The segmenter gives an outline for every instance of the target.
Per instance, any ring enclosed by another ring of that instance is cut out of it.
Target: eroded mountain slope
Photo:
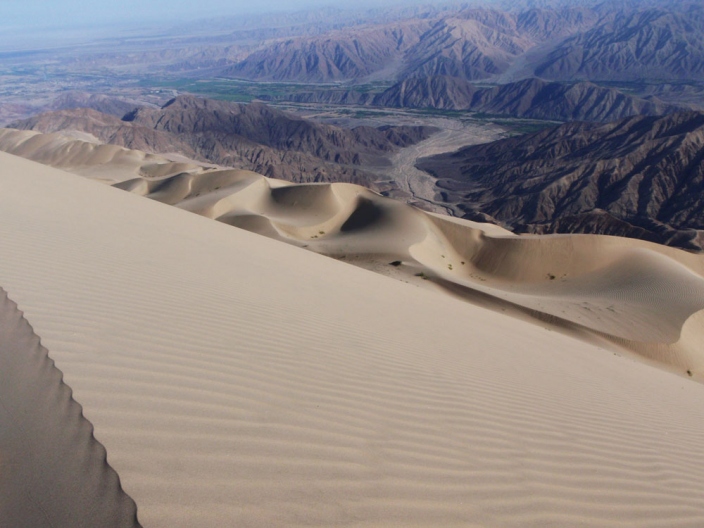
[[[661,117],[634,117],[605,124],[571,123],[537,133],[466,148],[454,153],[421,159],[418,167],[436,176],[439,191],[447,202],[454,205],[458,215],[476,219],[488,217],[518,232],[547,233],[598,233],[634,237],[697,250],[702,249],[704,220],[704,113],[684,112]]]

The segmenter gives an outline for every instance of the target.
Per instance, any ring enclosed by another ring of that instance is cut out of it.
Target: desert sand
[[[145,526],[700,526],[704,523],[704,385],[698,382],[703,361],[695,346],[701,327],[701,257],[659,246],[609,237],[515,237],[497,229],[430,215],[350,185],[292,186],[240,171],[204,170],[169,177],[168,166],[120,185],[174,206],[0,152],[0,284],[21,309],[60,370],[119,478],[121,489],[136,502],[139,522]],[[380,267],[397,280],[316,253]],[[289,244],[231,227],[228,223],[262,231]],[[76,442],[80,455],[88,459],[96,444]],[[46,429],[51,438],[74,425]],[[695,369],[693,380],[681,369]]]
[[[60,133],[44,134],[34,132],[0,128],[0,150],[12,154],[50,166],[67,170],[75,174],[83,175],[107,183],[112,184],[143,175],[167,177],[192,171],[197,172],[211,166],[197,161],[185,160],[177,154],[166,156],[152,154],[101,143],[97,138],[84,132],[67,130]],[[150,173],[143,168],[150,166],[163,168],[168,167],[168,172]]]
[[[0,149],[106,183],[229,224],[351,263],[422,287],[434,289],[482,306],[538,323],[546,327],[606,346],[615,351],[637,354],[641,358],[680,373],[704,378],[704,355],[700,348],[704,335],[704,291],[704,256],[638,240],[601,236],[570,235],[517,237],[497,226],[426,213],[353,184],[318,184],[296,185],[240,170],[203,167],[108,145],[95,144],[59,134],[44,135],[25,131],[0,130]]]
[[[133,527],[136,522],[136,504],[122,491],[116,472],[106,464],[106,450],[94,439],[92,426],[82,415],[80,406],[71,398],[71,390],[62,381],[60,372],[54,366],[33,330],[15,304],[7,298],[6,292],[0,289],[0,495],[0,525],[22,527],[63,526],[83,527],[100,526]]]

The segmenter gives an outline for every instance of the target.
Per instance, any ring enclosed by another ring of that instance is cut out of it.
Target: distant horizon
[[[1,0],[0,10],[0,53],[7,53],[40,50],[85,44],[94,40],[166,34],[170,31],[220,18],[235,19],[239,15],[245,16],[301,12],[324,8],[338,8],[345,11],[353,11],[366,9],[439,5],[485,5],[489,7],[515,8],[524,5],[539,6],[552,3],[590,3],[588,0],[358,0],[352,4],[341,0],[261,0],[257,2],[247,2],[243,0],[202,0],[196,3],[186,0],[124,0],[119,4],[113,1],[99,0]],[[643,5],[659,0],[642,0]]]
[[[156,22],[167,24],[221,17],[234,17],[239,14],[246,15],[303,11],[317,8],[336,7],[346,10],[412,5],[454,3],[447,0],[357,0],[352,7],[349,2],[338,0],[298,0],[294,2],[282,0],[261,0],[255,3],[242,0],[202,0],[196,3],[185,0],[124,0],[120,3],[102,1],[68,0],[60,3],[44,0],[4,0],[0,5],[0,28],[20,30],[25,29],[85,29],[89,27],[132,24],[145,25],[152,25]]]
[[[84,29],[97,27],[133,25],[138,27],[175,24],[223,17],[304,11],[318,8],[335,7],[347,11],[362,9],[396,7],[407,7],[415,5],[437,5],[468,4],[494,6],[502,4],[504,8],[516,7],[522,4],[537,6],[548,4],[570,4],[599,3],[599,0],[487,0],[358,0],[353,3],[341,0],[260,0],[256,2],[241,0],[201,0],[196,3],[189,0],[124,0],[118,4],[113,1],[97,0],[1,0],[0,5],[0,30],[41,30]],[[657,3],[657,0],[623,0],[642,4]],[[687,0],[669,0],[674,3]],[[665,4],[668,0],[659,0]]]
[[[0,5],[0,53],[18,52],[79,45],[98,39],[121,38],[146,31],[155,33],[185,24],[196,23],[218,18],[235,18],[239,15],[246,16],[305,11],[320,8],[338,8],[348,11],[364,9],[404,6],[461,3],[450,0],[359,0],[353,4],[339,0],[261,0],[255,3],[242,0],[205,0],[195,3],[185,0],[124,0],[118,6],[116,2],[76,0],[58,2],[45,0],[3,0]]]

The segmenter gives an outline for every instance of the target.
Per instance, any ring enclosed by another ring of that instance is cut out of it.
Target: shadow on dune
[[[351,184],[288,184],[243,171],[228,170],[175,176],[155,181],[142,178],[124,182],[118,187],[242,228],[410,282],[440,289],[475,304],[490,305],[498,310],[591,339],[606,340],[679,371],[704,372],[704,360],[698,345],[704,330],[695,320],[684,335],[682,331],[688,320],[704,308],[704,263],[700,256],[641,240],[595,235],[516,236],[496,226],[469,222],[424,212]],[[182,185],[185,177],[187,183],[180,192],[160,192],[164,189]]]
[[[368,199],[360,198],[358,202],[357,206],[349,217],[340,228],[340,231],[344,233],[361,230],[370,227],[379,221],[383,215],[383,210]]]
[[[10,527],[80,528],[84,527],[129,528],[139,527],[136,504],[122,489],[118,475],[107,462],[105,448],[93,437],[93,425],[83,416],[81,406],[73,400],[71,389],[62,381],[63,375],[55,366],[29,324],[4,290],[0,289],[0,525]]]

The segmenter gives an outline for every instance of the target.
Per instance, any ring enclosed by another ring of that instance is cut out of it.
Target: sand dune
[[[137,527],[136,505],[122,490],[115,471],[105,462],[105,449],[94,440],[92,426],[83,416],[80,406],[72,399],[71,391],[62,381],[62,374],[55,367],[26,320],[4,291],[0,290],[0,525],[8,527]]]
[[[462,298],[504,310],[508,309],[563,329],[608,340],[682,372],[689,371],[704,374],[704,356],[698,347],[704,338],[704,328],[699,325],[681,339],[682,328],[689,318],[704,308],[704,257],[646,242],[603,236],[513,236],[501,228],[429,214],[351,184],[324,184],[292,185],[243,171],[225,170],[177,175],[173,177],[128,180],[116,186],[227,223],[421,285],[429,281]]]
[[[119,157],[95,157],[94,146],[71,140],[71,150],[79,153],[67,158],[60,136],[44,136],[9,130],[0,132],[0,149],[11,143],[13,152],[58,167],[65,167],[69,158],[82,175],[113,173],[119,188],[214,219],[424,287],[438,289],[474,303],[593,341],[604,342],[616,351],[624,349],[677,372],[704,375],[704,356],[699,345],[704,339],[704,316],[694,317],[704,306],[704,256],[638,240],[592,235],[516,236],[496,226],[430,214],[351,184],[292,184],[243,170],[202,168],[160,159],[144,159],[145,153],[120,149]]]
[[[80,402],[127,493],[138,503],[140,522],[149,527],[254,526],[701,526],[704,522],[704,460],[700,457],[704,426],[704,386],[548,328],[401,282],[0,152],[0,235],[3,242],[0,282],[26,314]],[[443,223],[344,185],[289,191],[246,173],[241,193],[251,192],[248,223],[268,223],[282,238],[305,233],[313,220],[327,227],[326,233],[305,243],[342,249],[368,230],[382,232],[414,217],[416,221],[391,248],[405,248],[418,263],[468,258],[454,238],[464,222]],[[577,255],[596,247],[559,236],[542,247],[562,268],[590,282],[624,281],[608,271],[625,258],[646,278],[662,267],[697,281],[697,260],[674,258],[667,249],[616,244],[605,262],[574,262],[566,245],[571,240]],[[521,247],[541,240],[488,237],[477,230],[470,232],[479,249],[516,240],[503,267],[485,255],[471,262],[472,273],[483,273],[496,289],[513,281],[525,288],[558,288],[574,296],[581,284],[541,278],[542,269],[520,272]],[[298,216],[283,231],[276,223],[293,204],[321,202]],[[435,255],[436,245],[448,243],[458,254]],[[223,215],[237,210],[228,206],[215,211]]]
[[[149,177],[170,176],[185,172],[203,170],[203,164],[195,161],[180,161],[177,155],[167,157],[126,149],[118,146],[103,144],[88,134],[76,131],[64,131],[52,134],[43,134],[30,131],[21,131],[9,129],[0,129],[0,150],[15,155],[41,163],[112,184],[143,175]]]

